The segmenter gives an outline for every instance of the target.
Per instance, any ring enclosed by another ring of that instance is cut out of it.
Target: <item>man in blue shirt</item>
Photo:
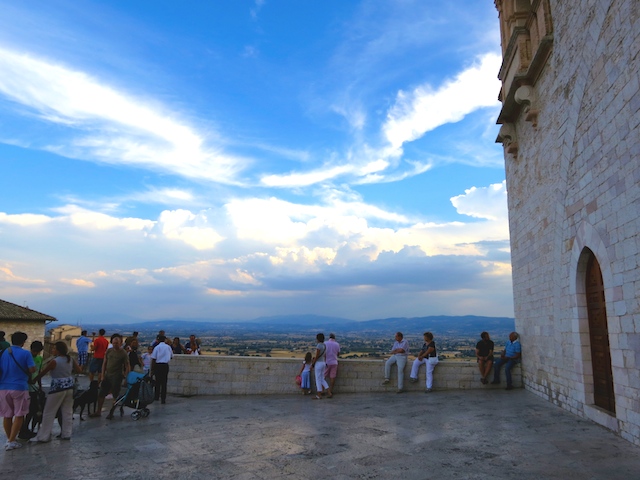
[[[516,332],[511,332],[509,336],[509,340],[506,345],[500,359],[496,360],[494,364],[494,380],[490,383],[495,384],[500,384],[500,370],[503,364],[505,367],[505,374],[507,381],[507,385],[506,390],[513,390],[511,371],[511,368],[519,362],[521,358],[521,346],[518,340],[519,336]]]
[[[76,341],[76,346],[78,353],[78,364],[82,369],[84,374],[85,368],[88,362],[88,356],[89,346],[91,343],[91,339],[87,337],[87,330],[83,330],[80,337]]]
[[[30,398],[28,381],[30,376],[36,369],[34,361],[30,351],[22,349],[27,339],[27,334],[20,332],[16,332],[11,336],[12,346],[2,351],[0,358],[0,414],[3,418],[3,426],[8,440],[5,446],[5,450],[13,450],[23,445],[15,440],[23,424],[24,417],[29,411]]]

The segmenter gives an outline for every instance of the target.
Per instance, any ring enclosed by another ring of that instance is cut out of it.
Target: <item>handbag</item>
[[[49,394],[56,393],[66,390],[73,389],[75,384],[76,379],[72,375],[71,377],[55,378],[51,379],[51,385],[49,390]]]
[[[439,362],[439,360],[437,356],[432,356],[434,357],[428,357],[428,362],[430,365],[434,365],[434,366],[438,364]]]
[[[295,377],[295,381],[297,385],[301,385],[302,381],[302,379],[301,375],[298,375]]]

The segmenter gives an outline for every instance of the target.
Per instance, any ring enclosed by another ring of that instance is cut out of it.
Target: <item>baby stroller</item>
[[[124,406],[136,409],[131,414],[131,418],[135,420],[149,416],[150,411],[146,406],[154,401],[153,380],[146,374],[138,373],[133,371],[128,374],[126,379],[127,383],[127,387],[126,392],[117,398],[114,402],[109,414],[106,418],[111,419],[116,408],[120,406],[120,416],[124,416]]]

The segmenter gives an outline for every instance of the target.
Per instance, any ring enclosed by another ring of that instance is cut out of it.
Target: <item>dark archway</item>
[[[610,412],[615,414],[615,400],[610,351],[607,318],[605,303],[605,293],[600,266],[593,252],[587,249],[588,259],[585,283],[585,291],[587,304],[594,388],[594,404]]]

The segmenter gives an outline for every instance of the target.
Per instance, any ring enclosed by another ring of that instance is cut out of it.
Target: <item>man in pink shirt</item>
[[[329,381],[328,398],[332,397],[338,366],[338,356],[340,352],[340,344],[334,339],[336,338],[334,333],[330,333],[329,340],[325,343],[326,351],[326,367],[325,376],[329,376]]]

